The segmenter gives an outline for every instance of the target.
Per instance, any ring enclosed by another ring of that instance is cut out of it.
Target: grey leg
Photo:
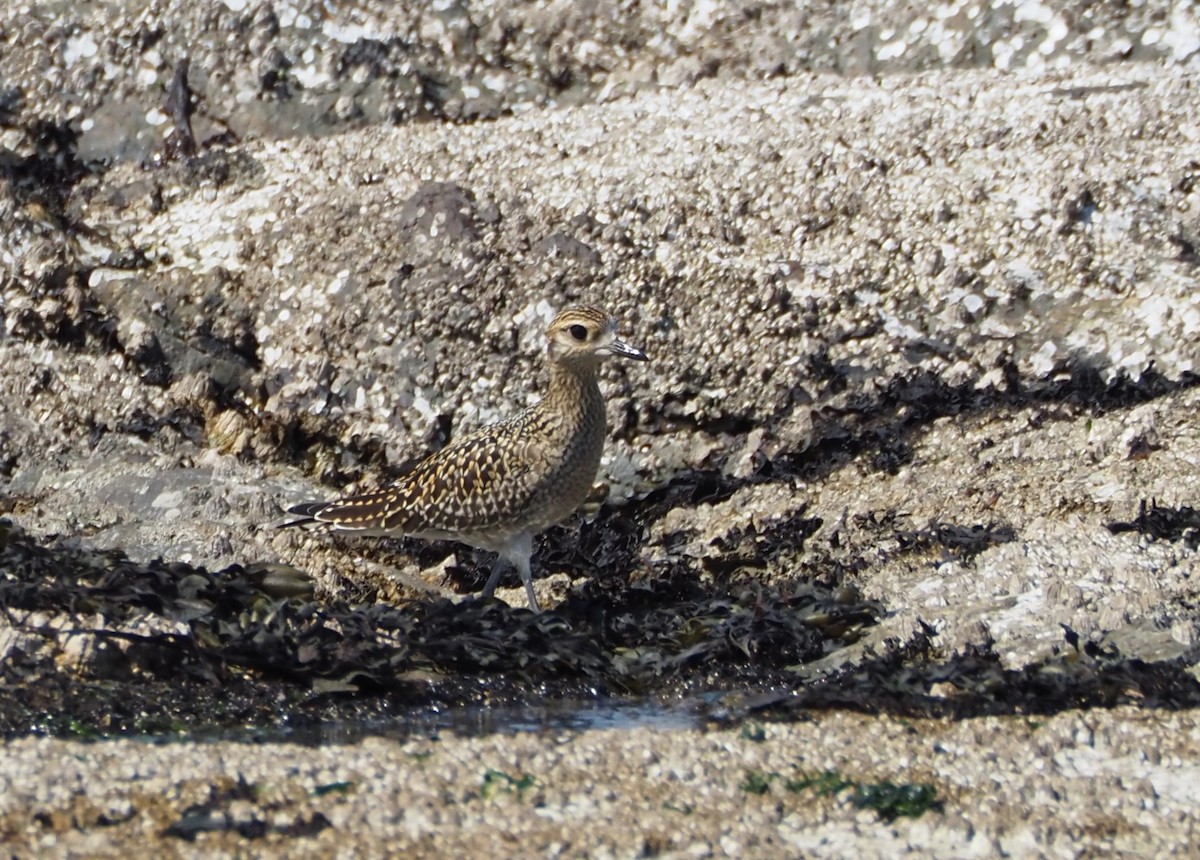
[[[493,596],[496,587],[508,561],[505,555],[501,554],[496,559],[491,569],[489,577],[483,589],[481,596],[485,598],[489,598]]]
[[[533,586],[530,561],[532,553],[532,535],[522,533],[512,537],[502,549],[497,563],[483,591],[483,596],[487,597],[493,594],[505,559],[515,567],[526,589],[529,605],[534,612],[540,612]]]
[[[537,612],[541,611],[537,601],[532,581],[530,561],[530,557],[527,555],[513,561],[521,578],[526,588],[529,606],[532,611]]]

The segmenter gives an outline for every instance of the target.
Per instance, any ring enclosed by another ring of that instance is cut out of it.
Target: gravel
[[[1032,856],[1079,857],[1103,855],[1176,856],[1191,849],[1195,781],[1200,777],[1200,727],[1194,712],[1168,713],[1123,708],[1040,716],[942,721],[905,721],[847,713],[820,715],[804,722],[664,731],[644,728],[470,737],[373,738],[351,745],[254,747],[235,743],[78,742],[31,738],[9,742],[0,770],[0,833],[6,847],[56,855],[123,856],[134,849],[164,856],[231,856],[250,852],[275,856],[482,856],[519,850],[533,856],[666,857],[753,856],[759,857]],[[889,817],[877,807],[856,805],[854,788],[823,792],[803,780],[830,772],[850,784],[931,786],[934,806],[914,816]]]

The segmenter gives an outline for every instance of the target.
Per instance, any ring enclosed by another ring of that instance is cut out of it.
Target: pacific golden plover
[[[574,307],[557,314],[546,331],[549,386],[545,399],[510,419],[467,434],[424,460],[390,488],[327,502],[307,502],[287,509],[302,518],[286,525],[322,522],[338,532],[454,540],[499,554],[481,594],[491,597],[507,562],[515,567],[525,586],[531,609],[539,611],[531,576],[532,536],[572,514],[588,496],[598,471],[606,430],[605,404],[596,379],[601,361],[610,354],[645,362],[647,355],[615,338],[615,320],[594,307]]]

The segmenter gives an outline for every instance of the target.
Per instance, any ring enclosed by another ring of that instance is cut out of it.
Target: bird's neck
[[[558,362],[551,362],[549,370],[549,387],[545,401],[546,405],[567,415],[578,414],[592,420],[599,416],[602,422],[605,409],[597,381],[597,368],[593,366],[581,366]]]

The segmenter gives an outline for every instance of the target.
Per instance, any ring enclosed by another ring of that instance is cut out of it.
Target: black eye
[[[581,342],[586,340],[588,332],[585,326],[581,324],[573,324],[568,329],[571,336],[576,340]]]

